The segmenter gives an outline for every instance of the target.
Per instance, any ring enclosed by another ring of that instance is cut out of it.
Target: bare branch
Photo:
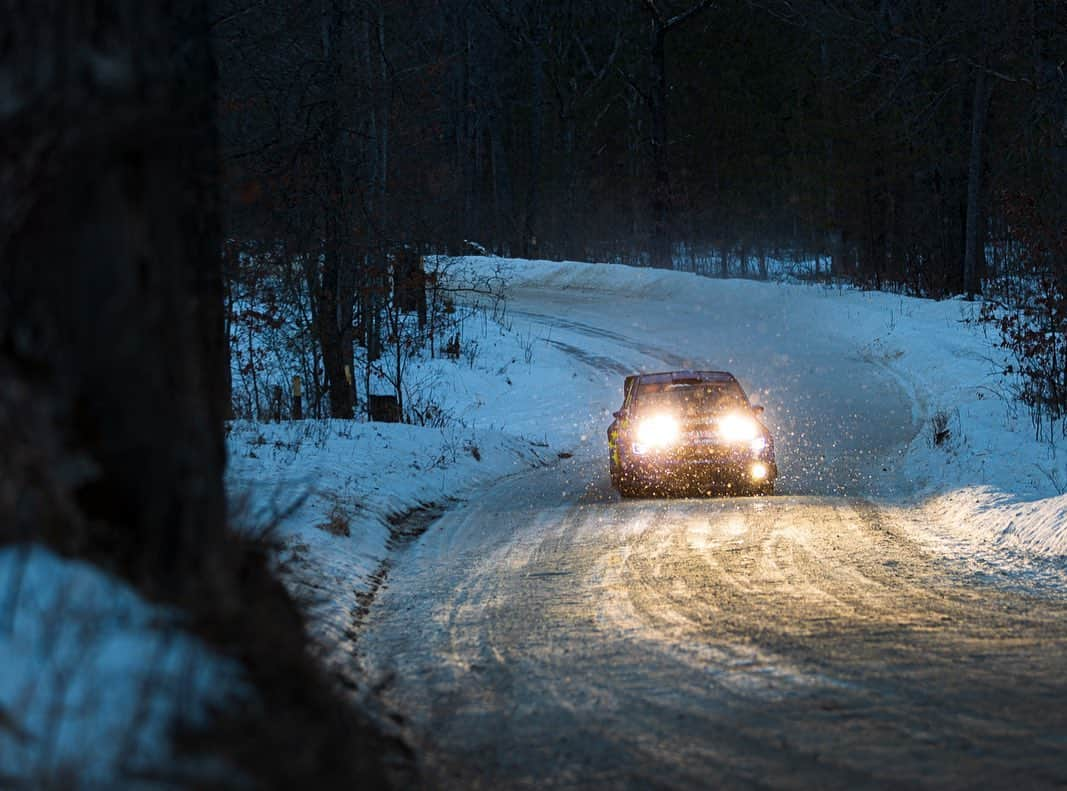
[[[666,22],[663,26],[664,33],[665,32],[684,23],[688,20],[712,6],[711,0],[703,0],[689,9],[677,15]]]
[[[656,21],[657,25],[661,27],[665,25],[665,17],[660,11],[654,0],[644,0],[644,3],[651,13]]]

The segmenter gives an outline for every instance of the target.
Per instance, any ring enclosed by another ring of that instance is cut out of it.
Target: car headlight
[[[719,432],[722,439],[728,442],[752,442],[761,435],[760,428],[754,419],[745,415],[733,414],[721,419],[719,423]]]
[[[677,421],[669,415],[657,415],[643,420],[639,423],[636,434],[636,441],[639,445],[649,448],[663,448],[674,444],[680,436],[680,429]]]

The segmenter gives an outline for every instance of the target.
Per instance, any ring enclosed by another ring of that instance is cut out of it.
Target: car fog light
[[[757,462],[750,467],[750,474],[753,480],[758,481],[766,479],[769,473],[767,465],[761,462]]]

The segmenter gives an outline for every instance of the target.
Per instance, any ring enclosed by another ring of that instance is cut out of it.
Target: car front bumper
[[[661,485],[730,487],[735,485],[756,486],[772,483],[777,476],[777,466],[772,452],[753,453],[749,450],[718,446],[708,447],[683,447],[640,455],[628,454],[622,459],[622,478],[633,483],[648,485]],[[758,464],[766,472],[762,477],[753,474]]]

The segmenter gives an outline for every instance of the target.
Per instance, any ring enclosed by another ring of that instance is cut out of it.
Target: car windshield
[[[706,383],[697,385],[687,384],[666,383],[642,385],[637,394],[637,407],[643,411],[661,409],[686,415],[697,415],[720,412],[747,406],[747,400],[737,383]]]

